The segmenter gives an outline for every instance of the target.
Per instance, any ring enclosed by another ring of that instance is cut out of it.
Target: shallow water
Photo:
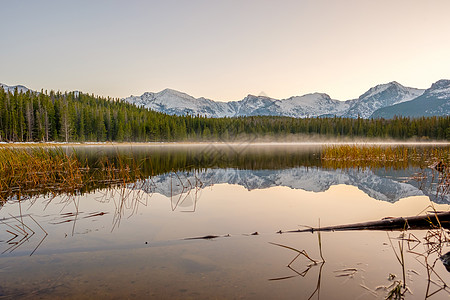
[[[0,287],[0,296],[7,298],[78,299],[82,298],[235,299],[318,299],[383,299],[394,282],[402,279],[402,267],[396,257],[403,245],[407,290],[406,299],[422,299],[450,280],[450,274],[438,258],[449,250],[448,243],[433,243],[439,247],[423,256],[430,247],[430,234],[435,232],[423,230],[408,230],[405,234],[406,239],[397,239],[402,233],[398,231],[321,232],[320,236],[316,233],[276,233],[303,228],[362,222],[389,217],[419,215],[430,209],[430,204],[438,211],[449,211],[448,197],[434,197],[432,184],[424,187],[410,178],[418,169],[414,165],[403,170],[369,169],[323,169],[320,163],[320,144],[306,147],[297,145],[252,147],[245,145],[225,150],[217,146],[203,145],[177,147],[171,146],[81,147],[75,149],[77,155],[93,160],[105,153],[133,156],[136,161],[150,161],[152,167],[143,166],[152,176],[140,183],[103,190],[94,190],[75,197],[60,195],[53,198],[46,196],[5,203],[0,210],[1,271],[4,275]],[[433,295],[430,299],[446,299],[450,295],[445,289]],[[288,267],[297,254],[296,250],[305,252],[315,263],[301,255]],[[427,276],[427,265],[433,266],[433,271]],[[209,235],[218,236],[213,239],[200,239]],[[396,276],[389,281],[390,273]]]

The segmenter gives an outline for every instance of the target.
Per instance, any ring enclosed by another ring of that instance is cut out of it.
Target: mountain
[[[31,89],[29,89],[22,85],[10,86],[9,86],[5,84],[0,83],[0,88],[2,88],[7,92],[15,93],[13,92],[17,89],[19,93],[25,93],[30,90]]]
[[[234,101],[225,103],[231,107],[232,107],[232,114],[226,117],[245,116],[255,116],[259,115],[272,116],[279,116],[280,114],[279,108],[276,103],[278,100],[265,96],[260,96],[248,95],[243,99],[239,101],[233,102]]]
[[[147,92],[139,96],[131,96],[122,100],[137,106],[172,115],[198,115],[215,118],[226,117],[257,116],[284,116],[297,118],[316,117],[331,117],[335,116],[351,118],[392,118],[396,115],[413,117],[428,116],[446,116],[450,114],[450,80],[439,80],[426,90],[408,87],[402,85],[395,81],[373,87],[356,99],[343,101],[332,99],[329,95],[322,93],[313,93],[279,100],[262,95],[249,95],[240,101],[221,102],[201,97],[195,98],[185,93],[170,89],[166,89],[157,93]],[[23,85],[10,86],[0,83],[0,87],[7,91],[13,92],[17,90],[24,93],[30,90]]]
[[[209,117],[233,117],[262,115],[267,116],[283,116],[300,118],[311,117],[326,117],[339,116],[353,118],[361,117],[368,118],[378,109],[413,100],[423,94],[426,90],[406,87],[394,81],[389,83],[377,85],[363,94],[357,99],[342,101],[332,99],[329,95],[322,93],[313,93],[279,100],[265,96],[259,96],[249,95],[240,101],[219,102],[203,98],[195,98],[184,93],[169,89],[156,93],[147,92],[140,96],[131,96],[122,100],[130,103],[164,113],[179,115],[201,115]]]
[[[234,109],[234,115],[228,115],[229,117],[246,116],[266,115],[267,116],[280,116],[295,117],[299,118],[320,116],[326,114],[340,115],[350,107],[351,101],[342,101],[331,99],[329,95],[322,93],[312,93],[301,96],[296,96],[285,99],[279,100],[263,96],[257,96],[249,95],[242,100],[234,102],[228,102]]]
[[[152,109],[152,110],[174,115],[195,115],[199,114],[214,117],[224,117],[233,113],[226,103],[217,102],[204,98],[196,98],[178,91],[170,89],[166,89],[157,93],[147,92],[140,96],[131,96],[125,99],[125,101],[142,107]]]
[[[397,115],[398,116],[418,117],[425,116],[448,116],[450,113],[450,80],[440,80],[435,83],[420,96],[410,101],[405,102],[390,106],[378,109],[372,114],[371,118],[392,118]]]
[[[329,95],[322,93],[312,93],[307,95],[291,97],[279,102],[280,111],[280,115],[292,117],[313,117],[327,115],[342,115],[353,104],[353,100],[347,101],[342,101],[331,99]]]
[[[425,90],[421,89],[406,87],[394,81],[389,83],[375,86],[370,89],[353,102],[353,104],[343,116],[353,118],[361,117],[362,118],[368,118],[378,109],[409,101],[423,94]]]
[[[291,97],[287,99],[279,100],[264,96],[249,95],[240,101],[218,102],[204,98],[195,98],[187,94],[171,89],[166,89],[157,93],[147,92],[140,96],[131,96],[123,100],[142,107],[169,114],[180,115],[201,115],[209,117],[230,117],[263,115],[268,116],[280,116],[299,117],[318,116],[327,113],[340,114],[350,107],[351,102],[334,100],[330,98],[327,94],[319,93],[309,94],[302,96]]]

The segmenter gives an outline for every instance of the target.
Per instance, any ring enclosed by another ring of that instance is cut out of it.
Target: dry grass
[[[31,195],[38,193],[48,193],[60,191],[69,192],[73,192],[82,186],[82,168],[81,164],[74,155],[69,155],[64,152],[62,148],[24,147],[17,148],[5,147],[0,147],[0,200],[6,201],[13,195],[17,197]]]
[[[321,157],[322,165],[327,168],[340,168],[344,169],[349,168],[387,168],[402,169],[412,165],[420,167],[424,167],[441,160],[447,167],[450,160],[450,148],[439,148],[435,147],[431,148],[423,147],[423,148],[400,146],[378,146],[372,145],[368,146],[354,145],[336,145],[334,146],[328,146],[323,149]]]
[[[446,198],[450,193],[450,147],[416,147],[398,146],[362,145],[335,145],[322,148],[321,159],[322,167],[330,169],[388,169],[401,170],[411,167],[420,169],[421,170],[411,175],[410,179],[415,181],[419,184],[419,188],[433,191],[436,198],[441,197]]]
[[[74,195],[89,191],[107,187],[122,186],[144,178],[140,171],[140,165],[133,160],[129,160],[118,155],[113,161],[104,157],[94,166],[89,166],[87,162],[81,162],[71,150],[70,154],[60,147],[7,147],[0,147],[0,201],[17,200],[38,195],[57,194]]]

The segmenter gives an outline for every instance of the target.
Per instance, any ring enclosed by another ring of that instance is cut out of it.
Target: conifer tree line
[[[31,92],[21,93],[17,91],[7,92],[0,88],[0,142],[15,142],[40,141],[80,142],[89,141],[94,142],[115,141],[120,142],[124,141],[135,142],[219,140],[226,141],[249,135],[260,137],[281,137],[299,134],[310,135],[320,135],[326,137],[375,138],[407,139],[411,138],[445,140],[450,140],[450,116],[417,118],[397,117],[393,119],[358,119],[336,117],[322,118],[300,118],[265,116],[222,118],[209,118],[201,116],[173,116],[134,106],[117,99],[107,98],[76,92]]]

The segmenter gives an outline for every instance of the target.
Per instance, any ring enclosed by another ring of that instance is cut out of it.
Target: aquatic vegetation
[[[407,283],[408,278],[405,272],[406,267],[405,256],[408,254],[413,255],[414,259],[422,265],[426,272],[426,288],[424,298],[427,299],[437,294],[445,294],[450,295],[450,289],[443,277],[436,271],[436,264],[440,259],[446,268],[444,255],[442,255],[442,250],[449,246],[449,232],[441,226],[441,222],[436,211],[436,220],[430,221],[431,229],[427,230],[423,238],[419,239],[412,233],[407,234],[406,227],[399,237],[393,238],[387,233],[391,247],[401,267],[402,273],[402,280],[397,280],[395,275],[389,273],[389,281],[393,281],[391,285],[382,288],[388,291],[385,299],[405,299],[406,293],[413,294]],[[395,249],[392,239],[398,239],[398,250]],[[416,249],[419,245],[423,245],[423,251]],[[416,271],[411,269],[409,271],[417,275],[420,274]]]
[[[446,147],[418,147],[396,146],[370,145],[358,145],[335,145],[323,147],[321,158],[322,165],[327,168],[390,168],[399,169],[406,168],[411,165],[421,167],[429,166],[440,161],[446,170],[450,159],[450,148]]]
[[[430,194],[434,194],[434,198],[445,198],[450,192],[450,147],[439,147],[411,146],[401,145],[397,146],[385,145],[355,145],[337,145],[327,146],[322,149],[321,158],[322,167],[332,169],[386,169],[402,170],[410,168],[414,168],[419,169],[408,175],[410,180],[417,182],[421,190],[428,190]]]
[[[391,238],[387,232],[389,242],[397,260],[401,266],[402,274],[402,280],[395,280],[390,289],[386,298],[387,299],[404,299],[405,295],[408,290],[406,283],[405,261],[404,248],[404,239],[398,240],[398,253],[396,250],[393,243]],[[388,277],[393,279],[392,274]]]
[[[129,159],[118,154],[114,159],[102,157],[94,164],[90,164],[86,161],[81,161],[74,151],[70,151],[61,147],[37,147],[31,146],[17,147],[1,146],[0,151],[0,201],[17,200],[42,195],[76,195],[104,188],[109,188],[136,182],[144,177],[140,171],[140,165],[133,159]]]
[[[289,279],[294,278],[298,276],[305,277],[312,267],[319,266],[319,268],[316,287],[311,294],[308,299],[312,299],[316,294],[319,300],[320,298],[320,293],[322,278],[322,271],[326,261],[323,255],[322,248],[322,242],[320,230],[317,231],[318,243],[318,247],[319,253],[321,260],[311,258],[305,250],[299,250],[293,247],[277,243],[269,242],[270,244],[284,248],[296,252],[297,254],[290,262],[286,267],[296,274],[292,275],[274,278],[269,279],[269,281],[276,281]],[[306,268],[301,272],[292,267],[292,264],[301,256],[305,257],[309,263],[305,266]],[[319,229],[320,227],[320,219],[319,221]]]
[[[15,197],[20,200],[20,197],[26,197],[31,195],[62,192],[67,193],[73,193],[82,186],[84,168],[74,155],[67,154],[62,148],[54,147],[49,148],[39,147],[22,147],[18,148],[8,147],[0,147],[0,200],[5,201]]]

